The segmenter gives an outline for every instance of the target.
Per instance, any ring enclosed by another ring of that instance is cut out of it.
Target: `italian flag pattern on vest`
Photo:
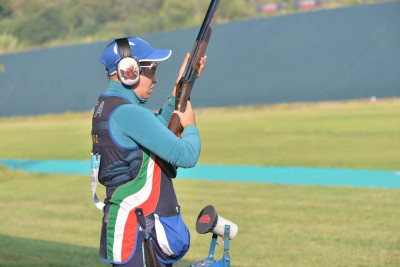
[[[139,228],[135,211],[136,208],[142,208],[145,216],[153,213],[158,203],[160,192],[161,170],[156,161],[156,156],[143,150],[143,161],[140,172],[136,178],[130,182],[116,189],[110,200],[110,205],[109,218],[107,228],[107,260],[116,263],[122,263],[130,259],[134,252]]]

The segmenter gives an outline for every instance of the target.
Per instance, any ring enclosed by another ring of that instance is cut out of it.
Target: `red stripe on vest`
[[[131,257],[134,247],[135,243],[138,224],[135,209],[132,209],[129,214],[125,226],[122,246],[121,257],[121,262],[127,261]],[[161,169],[157,163],[156,162],[156,158],[154,164],[152,189],[149,198],[143,203],[136,208],[143,208],[144,217],[154,212],[158,203],[160,193],[161,173]]]

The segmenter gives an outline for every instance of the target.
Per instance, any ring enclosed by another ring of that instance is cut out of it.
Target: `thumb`
[[[192,106],[190,100],[187,101],[186,110],[191,110],[192,108]]]
[[[183,116],[183,113],[177,110],[173,110],[175,111],[173,113],[177,114],[180,118],[182,114]]]

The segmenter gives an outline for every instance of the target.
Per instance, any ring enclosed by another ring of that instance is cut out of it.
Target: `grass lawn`
[[[195,232],[195,219],[202,208],[209,204],[215,205],[220,215],[237,223],[239,227],[237,237],[231,241],[231,256],[233,266],[396,266],[400,261],[400,238],[398,201],[400,197],[400,190],[335,187],[301,186],[290,186],[247,183],[197,181],[181,179],[174,181],[182,209],[182,214],[191,232],[192,243],[189,252],[177,266],[187,266],[207,256],[211,234],[200,235]],[[2,168],[0,172],[0,204],[3,217],[0,221],[0,266],[104,266],[97,260],[101,214],[91,203],[89,194],[89,178],[83,176],[31,174],[12,171]],[[217,247],[216,258],[222,258],[222,247]]]
[[[238,224],[239,230],[237,236],[231,243],[232,266],[397,266],[400,261],[400,210],[398,206],[400,190],[364,188],[309,186],[290,186],[250,183],[201,181],[177,179],[175,185],[184,218],[191,232],[192,244],[188,253],[176,266],[186,266],[207,256],[211,235],[198,235],[195,230],[195,219],[202,208],[209,204],[214,205],[222,216]],[[388,99],[372,103],[365,100],[342,102],[280,105],[198,110],[196,116],[203,143],[200,162],[204,164],[229,164],[279,166],[300,166],[341,167],[396,170],[400,170],[400,99]],[[109,266],[98,261],[98,249],[101,214],[90,201],[90,178],[85,176],[29,174],[0,167],[0,266]],[[90,113],[69,114],[0,119],[0,158],[55,159],[87,159],[90,152]],[[221,258],[222,248],[217,246],[216,257]]]
[[[375,104],[367,100],[340,102],[306,103],[273,105],[249,107],[207,109],[197,110],[196,117],[202,140],[202,150],[199,163],[206,164],[228,164],[274,166],[348,167],[353,168],[395,170],[400,170],[400,98],[378,100]],[[47,115],[35,117],[7,118],[0,118],[0,140],[7,140],[0,143],[0,158],[49,159],[89,159],[91,147],[91,113],[74,114],[68,113],[60,115]]]

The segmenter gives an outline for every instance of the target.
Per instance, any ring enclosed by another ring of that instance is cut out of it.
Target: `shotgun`
[[[190,96],[195,80],[197,79],[200,65],[200,60],[204,55],[212,32],[211,25],[220,0],[212,0],[209,6],[195,42],[187,64],[186,64],[184,73],[175,87],[176,96],[175,97],[175,109],[183,113],[186,109],[187,102],[190,98]],[[181,126],[179,117],[175,112],[172,116],[168,127],[175,135],[180,136],[183,130],[182,126]],[[169,177],[175,178],[177,173],[177,168],[168,163],[162,159],[158,159],[158,164]]]

